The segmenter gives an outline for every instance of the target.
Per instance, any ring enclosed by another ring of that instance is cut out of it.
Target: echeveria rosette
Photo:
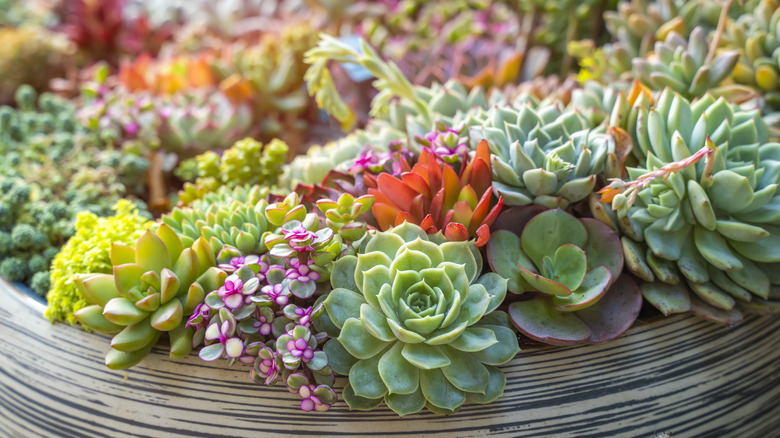
[[[780,308],[776,291],[780,281],[776,268],[780,260],[780,195],[776,192],[780,179],[780,143],[770,142],[767,127],[756,111],[739,110],[721,98],[717,100],[708,95],[692,103],[666,89],[651,107],[647,101],[637,101],[628,121],[638,164],[627,169],[630,180],[642,180],[645,174],[673,168],[665,178],[650,178],[645,186],[637,190],[633,204],[623,193],[615,194],[611,202],[618,215],[604,212],[593,214],[621,231],[626,264],[630,271],[643,280],[641,287],[646,299],[667,314],[691,311],[708,319],[730,325],[742,319],[742,312],[777,312]],[[712,152],[694,164],[681,165],[704,148]]]
[[[517,207],[506,211],[498,218],[493,236],[487,246],[487,257],[492,270],[508,280],[508,291],[524,295],[522,300],[509,304],[509,315],[517,328],[531,338],[553,345],[565,345],[602,342],[617,337],[630,327],[637,316],[642,302],[638,288],[628,276],[620,277],[623,267],[623,256],[619,239],[616,232],[597,220],[586,218],[578,219],[561,209],[541,211],[531,207]]]
[[[215,267],[216,261],[212,248],[201,238],[195,241],[191,247],[185,247],[173,229],[162,223],[155,234],[148,229],[138,240],[135,248],[115,243],[111,250],[111,262],[114,266],[114,274],[92,274],[76,279],[77,286],[92,304],[75,313],[76,319],[88,328],[115,335],[111,342],[112,348],[106,358],[107,367],[114,369],[124,369],[136,364],[145,357],[154,345],[162,332],[167,332],[171,341],[170,357],[183,357],[191,352],[193,331],[188,327],[186,315],[190,315],[204,299],[205,291],[215,289],[224,282],[226,274]]]
[[[614,141],[610,137],[595,131],[591,131],[588,122],[576,111],[561,111],[558,105],[547,105],[535,109],[529,102],[516,109],[505,106],[497,106],[467,119],[472,147],[476,147],[480,141],[486,140],[490,148],[491,164],[493,174],[492,187],[497,195],[502,196],[505,204],[511,206],[536,204],[548,208],[565,207],[587,198],[595,186],[597,176],[603,172],[613,176],[619,176],[619,170],[612,164],[618,161],[612,157],[615,153]]]
[[[334,333],[324,348],[335,371],[349,376],[349,383],[342,394],[351,409],[365,410],[374,408],[383,401],[399,415],[411,414],[425,407],[437,413],[453,413],[467,400],[485,404],[502,396],[506,378],[496,366],[509,362],[518,351],[517,339],[504,312],[494,312],[506,294],[506,281],[493,273],[480,276],[482,260],[475,246],[468,242],[448,242],[441,234],[429,235],[417,225],[406,222],[389,231],[376,233],[357,256],[345,256],[335,263],[331,279],[334,288],[323,302]]]

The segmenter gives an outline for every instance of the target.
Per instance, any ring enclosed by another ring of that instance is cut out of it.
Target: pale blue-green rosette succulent
[[[477,403],[489,403],[502,395],[507,379],[497,367],[511,360],[519,350],[516,336],[505,313],[494,311],[505,297],[507,281],[494,273],[481,275],[482,257],[473,244],[466,242],[447,242],[440,233],[428,236],[418,225],[405,223],[388,231],[375,234],[357,256],[346,256],[335,263],[331,278],[334,288],[324,301],[333,337],[324,348],[335,371],[350,377],[343,396],[351,409],[364,410],[373,409],[383,401],[399,415],[415,413],[425,407],[436,413],[449,414],[460,408],[467,399]]]

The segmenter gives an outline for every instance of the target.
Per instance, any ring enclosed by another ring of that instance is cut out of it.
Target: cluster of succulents
[[[503,394],[507,379],[499,367],[518,355],[520,346],[594,344],[620,337],[641,315],[690,313],[730,326],[748,315],[780,313],[780,206],[779,17],[777,0],[720,1],[714,0],[462,1],[306,2],[277,2],[266,9],[254,0],[182,9],[180,17],[214,14],[181,29],[174,14],[151,15],[143,4],[132,14],[125,1],[68,1],[61,28],[85,57],[103,62],[68,77],[81,94],[71,100],[34,91],[46,81],[18,87],[16,77],[0,76],[0,101],[5,79],[14,88],[15,106],[0,107],[0,276],[48,295],[47,318],[112,335],[106,366],[120,370],[136,366],[166,337],[172,359],[196,352],[202,360],[245,365],[251,381],[266,385],[280,384],[299,397],[302,411],[326,411],[341,397],[352,410],[369,410],[384,404],[398,415],[457,412],[467,403],[491,403]],[[11,63],[32,62],[41,73],[58,74],[58,58],[37,50],[12,52]],[[142,198],[159,219],[153,220],[141,203],[119,198]],[[346,376],[344,391],[336,394],[336,375]],[[333,140],[337,125],[348,134]],[[562,74],[540,79],[542,71]]]
[[[114,207],[114,216],[100,217],[93,213],[86,211],[79,212],[76,217],[73,235],[55,256],[51,263],[50,276],[50,287],[46,288],[46,296],[48,304],[45,316],[52,321],[62,321],[72,324],[76,324],[75,312],[89,305],[86,297],[79,291],[75,281],[77,276],[89,274],[112,274],[112,265],[110,256],[112,244],[130,245],[136,242],[144,230],[153,225],[148,218],[142,215],[133,203],[127,200],[118,200]]]

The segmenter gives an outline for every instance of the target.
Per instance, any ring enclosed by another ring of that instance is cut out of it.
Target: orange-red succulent
[[[439,160],[427,150],[423,150],[418,162],[410,171],[401,174],[400,179],[388,173],[380,173],[375,180],[375,188],[369,189],[368,193],[376,197],[372,210],[380,229],[387,230],[406,221],[419,225],[430,234],[440,231],[450,240],[461,241],[476,238],[476,245],[481,246],[487,243],[490,234],[489,227],[493,222],[503,206],[503,200],[500,196],[496,205],[490,208],[492,193],[492,171],[488,143],[484,140],[479,143],[474,157],[470,160],[466,159],[458,176],[453,168]]]

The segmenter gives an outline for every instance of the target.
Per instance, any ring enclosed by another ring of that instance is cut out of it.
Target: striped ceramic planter
[[[102,363],[110,339],[61,324],[52,325],[41,316],[42,307],[0,280],[0,417],[0,436],[262,436],[266,434],[297,435],[408,435],[475,436],[479,435],[608,437],[621,436],[653,437],[660,432],[669,432],[675,437],[780,437],[780,318],[752,317],[730,330],[689,316],[670,318],[652,324],[635,327],[621,338],[603,345],[525,351],[503,369],[509,379],[505,396],[491,405],[466,404],[459,413],[446,418],[423,412],[400,419],[385,407],[371,412],[350,412],[342,401],[324,413],[304,413],[298,409],[299,399],[281,387],[268,388],[251,382],[247,369],[239,365],[226,370],[221,363],[204,363],[193,355],[181,361],[170,361],[160,348],[140,365],[126,372],[109,371]]]

